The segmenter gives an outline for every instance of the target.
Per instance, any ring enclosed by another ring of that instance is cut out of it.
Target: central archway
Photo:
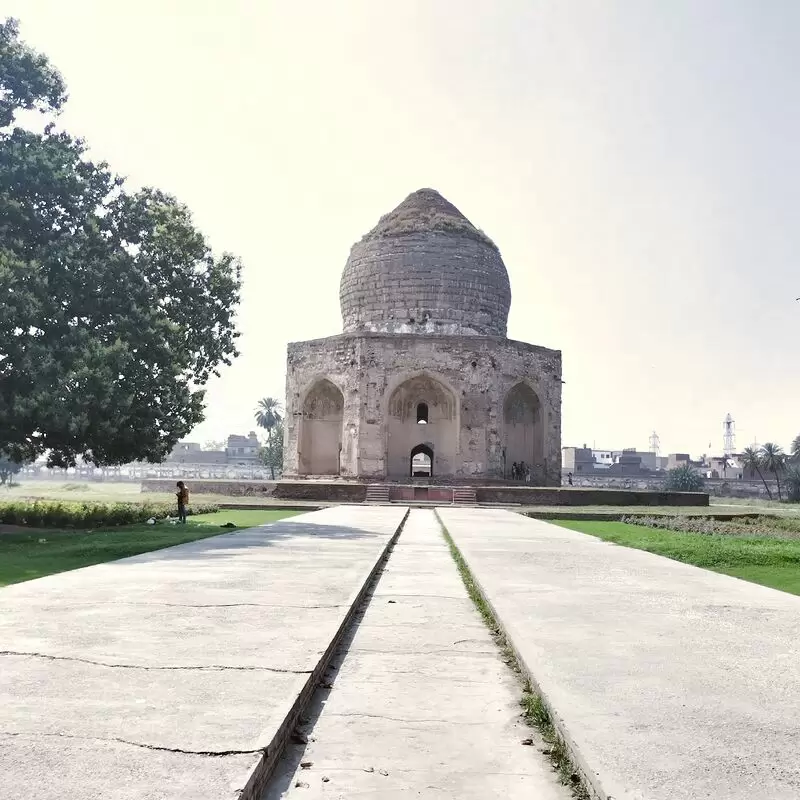
[[[433,464],[434,456],[433,449],[425,444],[420,444],[412,449],[410,456],[410,477],[433,477]]]
[[[456,473],[459,429],[458,401],[454,392],[441,380],[427,373],[421,373],[408,378],[395,387],[389,396],[386,409],[386,431],[387,477],[402,479],[414,474],[414,455],[425,454],[430,458],[430,475],[446,476]],[[428,467],[420,462],[420,471]]]

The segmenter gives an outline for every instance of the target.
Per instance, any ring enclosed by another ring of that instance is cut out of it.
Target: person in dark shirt
[[[178,510],[178,518],[180,523],[186,524],[187,518],[187,508],[189,500],[189,493],[183,481],[178,481],[177,484],[178,492],[176,493]]]

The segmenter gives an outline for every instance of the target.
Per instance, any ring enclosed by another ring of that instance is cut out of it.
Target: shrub
[[[107,503],[40,501],[14,501],[12,502],[0,502],[0,524],[23,526],[39,528],[88,528],[114,527],[144,522],[151,518],[163,519],[173,514],[175,510],[172,504],[148,502],[138,503]],[[218,505],[201,503],[192,505],[192,514],[210,513],[218,510]]]
[[[666,491],[696,492],[701,490],[704,485],[704,478],[688,464],[684,464],[668,471],[664,487]]]
[[[684,533],[693,533],[714,536],[762,537],[775,538],[800,538],[800,519],[788,517],[743,516],[730,520],[718,520],[708,516],[680,515],[682,516],[623,516],[622,521],[628,524]]]
[[[791,502],[800,502],[800,466],[792,465],[787,469],[785,477],[785,483],[787,490],[787,499]]]

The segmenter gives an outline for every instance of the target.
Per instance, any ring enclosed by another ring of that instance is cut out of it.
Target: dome
[[[497,246],[434,189],[420,189],[408,197],[353,246],[341,278],[340,299],[344,333],[366,332],[505,336],[511,295],[508,275]]]

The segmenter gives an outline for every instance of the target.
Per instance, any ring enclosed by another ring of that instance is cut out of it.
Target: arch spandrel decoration
[[[421,374],[409,378],[395,388],[390,397],[388,408],[389,415],[404,421],[411,419],[416,420],[417,407],[422,404],[426,405],[429,416],[437,416],[449,420],[455,419],[456,413],[456,401],[453,392],[441,382],[435,378],[426,374]]]

